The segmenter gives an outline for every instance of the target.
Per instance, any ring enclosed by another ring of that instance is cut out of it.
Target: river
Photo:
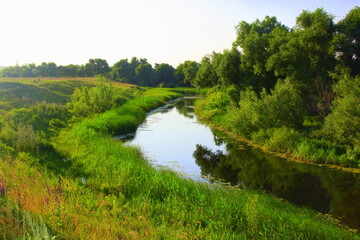
[[[194,98],[189,97],[169,104],[162,108],[149,114],[143,124],[139,126],[135,134],[124,140],[128,145],[138,146],[149,161],[153,163],[155,167],[167,167],[179,172],[182,176],[191,178],[197,181],[203,181],[216,182],[220,181],[237,185],[245,189],[253,189],[260,190],[284,199],[299,206],[304,206],[326,214],[330,214],[352,228],[360,229],[360,175],[358,174],[320,166],[298,163],[274,156],[261,150],[249,146],[245,143],[237,141],[220,132],[213,131],[207,126],[199,122],[194,114]]]

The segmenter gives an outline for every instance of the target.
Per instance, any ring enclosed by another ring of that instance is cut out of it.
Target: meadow
[[[0,84],[17,87],[2,88],[1,128],[0,141],[0,230],[2,239],[360,239],[358,235],[332,218],[305,208],[301,208],[261,192],[240,189],[236,187],[195,182],[181,177],[174,172],[167,169],[154,169],[138,149],[126,146],[111,137],[115,135],[132,132],[145,118],[147,112],[164,104],[171,99],[181,97],[184,91],[193,92],[195,90],[177,89],[150,89],[124,88],[115,83],[106,87],[91,80],[42,80],[35,82],[24,79],[13,80],[1,80]],[[87,96],[92,95],[110,94],[113,104],[111,108],[89,108],[87,100],[97,99]],[[18,103],[13,97],[20,93],[31,100]],[[30,136],[34,137],[32,142],[24,141]],[[55,115],[57,120],[50,123]]]

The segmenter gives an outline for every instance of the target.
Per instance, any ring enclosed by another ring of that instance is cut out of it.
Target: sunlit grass
[[[14,157],[10,156],[2,157],[0,164],[0,199],[18,204],[20,211],[29,212],[30,216],[41,219],[46,226],[37,224],[40,229],[47,229],[59,239],[359,239],[359,237],[338,226],[330,218],[317,214],[313,211],[297,207],[262,193],[235,188],[196,182],[181,177],[171,170],[153,168],[138,149],[126,146],[111,138],[114,134],[131,132],[144,120],[147,112],[181,95],[166,89],[153,89],[119,107],[83,120],[62,131],[53,141],[56,151],[44,158],[23,154]],[[6,225],[12,231],[14,227]],[[0,216],[0,222],[5,220]]]

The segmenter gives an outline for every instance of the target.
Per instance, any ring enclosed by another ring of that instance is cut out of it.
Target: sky
[[[294,27],[297,16],[304,10],[314,11],[317,7],[322,7],[329,13],[334,14],[336,22],[346,16],[348,12],[356,6],[360,6],[360,0],[261,0],[126,0],[0,0],[0,66],[20,65],[30,63],[54,62],[59,65],[76,64],[85,64],[90,58],[103,58],[111,65],[121,59],[134,57],[147,58],[151,64],[160,63],[169,63],[175,67],[186,60],[200,61],[202,57],[214,51],[220,52],[231,46],[236,37],[235,27],[240,21],[252,22],[258,19],[262,20],[266,16],[276,16],[279,21],[289,27]]]

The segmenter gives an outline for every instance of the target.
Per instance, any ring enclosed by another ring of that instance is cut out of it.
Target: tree
[[[338,59],[340,60],[342,64],[351,69],[351,75],[354,76],[360,73],[360,20],[360,7],[356,7],[348,13],[344,19],[340,20],[336,26],[337,33],[333,41],[333,51],[335,51]]]
[[[80,67],[79,65],[69,64],[71,65],[62,66],[58,66],[57,71],[58,69],[58,75],[61,77],[78,77],[79,75],[79,71]]]
[[[57,69],[57,65],[55,63],[51,62],[48,63],[44,62],[40,64],[42,65],[37,66],[35,72],[36,70],[36,76],[43,77],[56,77],[58,76]]]
[[[188,60],[183,63],[182,63],[176,68],[175,73],[176,78],[178,83],[183,86],[191,86],[191,84],[194,80],[196,77],[197,72],[199,71],[200,65],[198,62]]]
[[[152,65],[148,63],[138,65],[135,69],[136,79],[136,83],[141,86],[154,86],[154,70],[152,67]]]
[[[325,119],[323,129],[323,131],[327,137],[329,139],[337,143],[337,144],[346,145],[354,149],[360,155],[360,83],[360,76],[355,77],[351,77],[349,73],[343,75],[339,81],[334,87],[337,96],[333,103],[332,108],[331,106],[332,111]]]
[[[213,57],[215,53],[211,54],[213,55],[207,55],[201,59],[200,67],[197,73],[195,78],[192,83],[193,86],[199,88],[210,87],[214,86],[218,83],[218,79],[214,65],[212,61]]]
[[[329,76],[328,72],[333,70],[336,64],[335,53],[332,49],[332,43],[335,30],[333,20],[333,16],[325,12],[321,7],[313,12],[303,11],[296,20],[296,28],[291,32],[286,32],[281,29],[272,30],[269,48],[272,54],[268,59],[266,65],[268,71],[273,71],[276,77],[291,79],[297,85],[302,87],[302,94],[306,99],[308,111],[313,114],[320,114],[324,116],[329,112],[329,108],[333,95],[332,91],[333,79]]]
[[[6,77],[20,77],[20,68],[17,64],[16,66],[10,67],[8,67],[2,70],[1,75],[1,76]]]
[[[232,50],[224,50],[222,54],[216,54],[215,57],[215,63],[216,67],[215,71],[219,79],[219,83],[223,85],[224,86],[228,86],[234,84],[235,84],[239,85],[240,81],[241,74],[240,69],[240,52],[235,48],[230,49]]]
[[[155,84],[156,86],[161,84],[167,87],[174,87],[177,85],[176,80],[174,73],[175,73],[175,69],[170,65],[165,63],[160,63],[162,64],[155,64]]]
[[[114,64],[110,73],[111,78],[115,80],[118,80],[123,82],[132,83],[134,82],[135,72],[135,68],[134,70],[128,61],[128,59],[122,59]]]
[[[95,76],[97,75],[109,73],[111,69],[110,68],[106,60],[97,58],[95,59],[90,59],[88,63],[84,65],[86,66],[84,67],[85,75],[87,76]]]
[[[251,78],[257,82],[252,83],[252,85],[259,85],[258,89],[264,88],[269,89],[275,85],[277,79],[272,71],[271,71],[266,67],[267,61],[272,54],[276,53],[278,49],[270,46],[270,41],[274,36],[271,34],[274,30],[287,32],[288,28],[277,21],[276,17],[268,17],[267,15],[263,21],[257,20],[250,24],[244,21],[240,22],[236,29],[237,29],[237,38],[233,45],[240,48],[242,52],[241,62],[242,70],[251,72],[257,78]]]

